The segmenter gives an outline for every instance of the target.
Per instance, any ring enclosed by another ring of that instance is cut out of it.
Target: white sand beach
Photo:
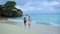
[[[7,20],[0,20],[0,34],[60,34],[60,27],[51,26],[49,25],[37,24],[31,24],[31,28],[29,30],[28,25],[25,29],[23,24],[20,20],[20,22],[18,22]]]

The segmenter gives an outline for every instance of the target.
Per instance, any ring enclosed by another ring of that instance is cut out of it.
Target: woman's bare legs
[[[26,27],[26,23],[24,23],[25,28]]]
[[[30,28],[31,24],[29,22],[28,26],[30,30]]]

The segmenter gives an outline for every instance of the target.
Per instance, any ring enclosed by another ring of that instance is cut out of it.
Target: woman
[[[24,17],[24,24],[26,28],[26,17]]]
[[[28,22],[29,30],[31,25],[31,20],[29,15],[28,20]]]

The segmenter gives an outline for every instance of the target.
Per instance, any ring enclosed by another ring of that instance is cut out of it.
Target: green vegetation
[[[19,9],[18,9],[14,6],[17,4],[13,1],[9,1],[7,2],[3,5],[0,5],[0,16],[3,17],[16,17],[24,15],[23,14],[23,12]]]

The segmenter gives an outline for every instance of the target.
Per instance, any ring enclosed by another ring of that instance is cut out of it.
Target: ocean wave
[[[60,24],[57,24],[53,22],[50,22],[50,25],[55,26],[60,26]]]
[[[57,24],[53,22],[48,22],[50,23],[44,22],[36,22],[36,24],[42,24],[47,25],[56,26],[60,27],[60,24]]]
[[[36,22],[36,24],[39,24],[50,25],[49,23],[45,22]]]

